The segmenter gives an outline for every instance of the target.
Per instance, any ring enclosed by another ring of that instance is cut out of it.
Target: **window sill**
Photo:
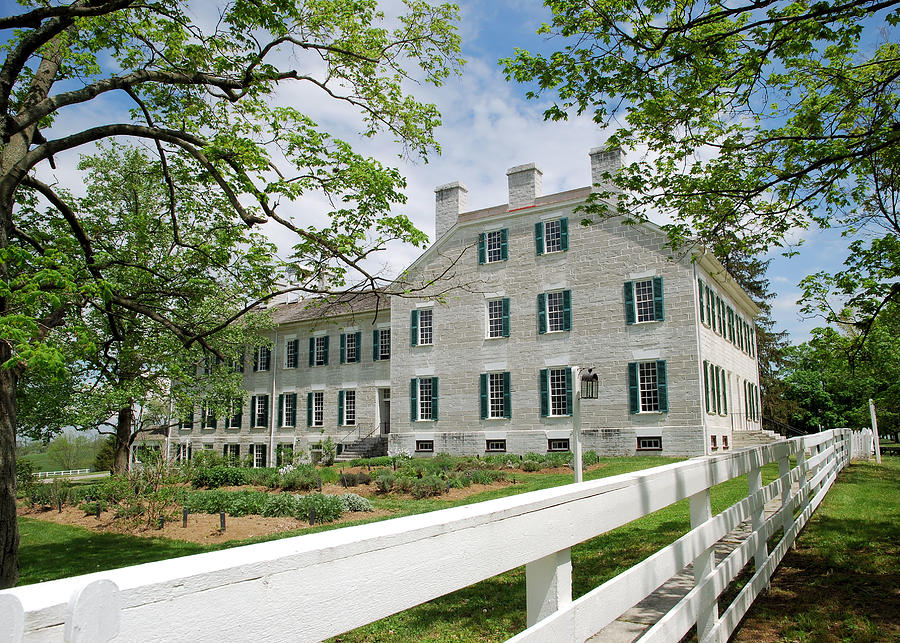
[[[663,415],[667,413],[667,411],[639,411],[641,412],[633,413],[633,415]]]
[[[543,335],[554,335],[572,332],[569,330],[549,330],[544,333],[541,334]]]
[[[653,324],[659,324],[665,321],[664,319],[659,320],[653,319],[655,320],[637,321],[629,325],[631,326],[641,326]]]
[[[509,339],[509,336],[501,336],[491,337],[489,336],[484,338],[486,340],[484,341],[489,341],[500,340]]]
[[[544,416],[545,418],[552,419],[567,418],[571,418],[573,414],[567,414],[563,415],[550,415]]]
[[[653,451],[657,452],[662,451],[662,450],[661,446],[660,448],[637,448],[636,451],[643,452],[649,451]]]
[[[436,421],[437,420],[431,419],[417,419],[412,422],[419,423],[432,423]]]

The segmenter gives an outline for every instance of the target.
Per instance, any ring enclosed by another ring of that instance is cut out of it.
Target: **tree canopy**
[[[660,212],[673,218],[666,228],[675,247],[698,238],[720,257],[736,252],[754,254],[787,245],[792,232],[811,226],[849,226],[851,236],[874,219],[886,225],[867,240],[856,238],[846,268],[806,286],[809,310],[829,314],[826,299],[834,294],[851,303],[864,326],[891,300],[897,300],[897,232],[893,170],[900,147],[900,46],[897,42],[900,1],[821,2],[768,0],[736,3],[617,0],[546,0],[554,18],[538,30],[564,45],[548,55],[519,50],[503,62],[508,78],[532,84],[531,98],[551,94],[556,101],[544,112],[547,119],[564,119],[571,113],[592,113],[597,122],[614,128],[608,144],[646,153],[611,179],[621,188],[618,207],[632,221]],[[592,211],[606,215],[603,192]]]
[[[357,153],[350,144],[335,137],[312,116],[312,107],[323,100],[356,112],[363,135],[386,133],[396,139],[403,154],[425,156],[437,146],[432,133],[440,121],[436,107],[417,101],[406,89],[417,81],[438,85],[460,65],[456,6],[404,0],[400,16],[387,20],[375,0],[234,1],[220,7],[165,0],[141,3],[130,0],[105,0],[50,3],[24,1],[18,14],[0,17],[0,28],[7,36],[0,72],[0,365],[0,588],[14,584],[16,576],[15,471],[16,388],[25,372],[64,373],[76,351],[63,351],[52,333],[77,311],[90,310],[114,332],[123,319],[139,319],[163,331],[186,349],[199,348],[225,357],[209,338],[259,303],[249,295],[230,315],[211,324],[198,323],[195,316],[136,297],[122,286],[148,267],[134,264],[126,281],[119,279],[130,249],[102,243],[104,235],[65,182],[73,154],[106,139],[125,138],[144,144],[157,158],[165,192],[165,218],[177,247],[191,245],[181,235],[184,212],[176,206],[187,176],[193,189],[215,191],[218,205],[226,206],[232,222],[250,228],[273,222],[296,236],[292,254],[284,259],[302,289],[339,288],[355,281],[375,285],[379,277],[366,269],[365,258],[394,238],[421,245],[426,237],[391,207],[404,202],[404,181],[398,171]],[[284,206],[313,191],[333,205],[318,226],[285,211]],[[93,348],[90,334],[74,335],[72,343],[87,354]],[[209,228],[210,253],[220,228]]]

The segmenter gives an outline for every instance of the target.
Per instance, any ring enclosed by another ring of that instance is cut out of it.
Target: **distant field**
[[[51,459],[50,455],[46,453],[30,454],[20,458],[31,462],[36,472],[47,471],[56,471],[61,470],[61,467]],[[92,451],[77,459],[75,469],[90,468],[96,455]]]

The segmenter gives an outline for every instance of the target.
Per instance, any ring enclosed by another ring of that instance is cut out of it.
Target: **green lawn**
[[[797,540],[797,547],[787,554],[772,580],[770,591],[756,600],[734,640],[748,643],[760,641],[841,642],[900,641],[900,467],[900,458],[884,458],[881,466],[872,462],[854,463],[845,470]]]

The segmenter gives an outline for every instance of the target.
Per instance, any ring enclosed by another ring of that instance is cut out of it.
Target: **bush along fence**
[[[527,627],[514,641],[585,641],[690,563],[694,563],[695,587],[640,640],[677,641],[697,624],[700,641],[726,641],[849,459],[855,442],[849,430],[837,429],[707,458],[699,458],[627,474],[393,520],[164,561],[0,591],[0,619],[9,641],[44,641],[168,641],[175,631],[180,639],[277,640],[320,641],[525,564]],[[692,529],[677,541],[576,600],[572,600],[570,547],[683,499],[689,499]],[[710,488],[743,474],[748,478],[748,496],[719,514],[711,516]],[[752,535],[717,565],[712,546],[744,520],[752,523]],[[720,615],[717,599],[751,559],[755,572]],[[780,477],[763,487],[761,466],[777,462]],[[778,498],[782,508],[766,520],[764,504]],[[368,599],[347,604],[345,589],[349,586]],[[767,542],[780,533],[781,538],[770,553]]]

